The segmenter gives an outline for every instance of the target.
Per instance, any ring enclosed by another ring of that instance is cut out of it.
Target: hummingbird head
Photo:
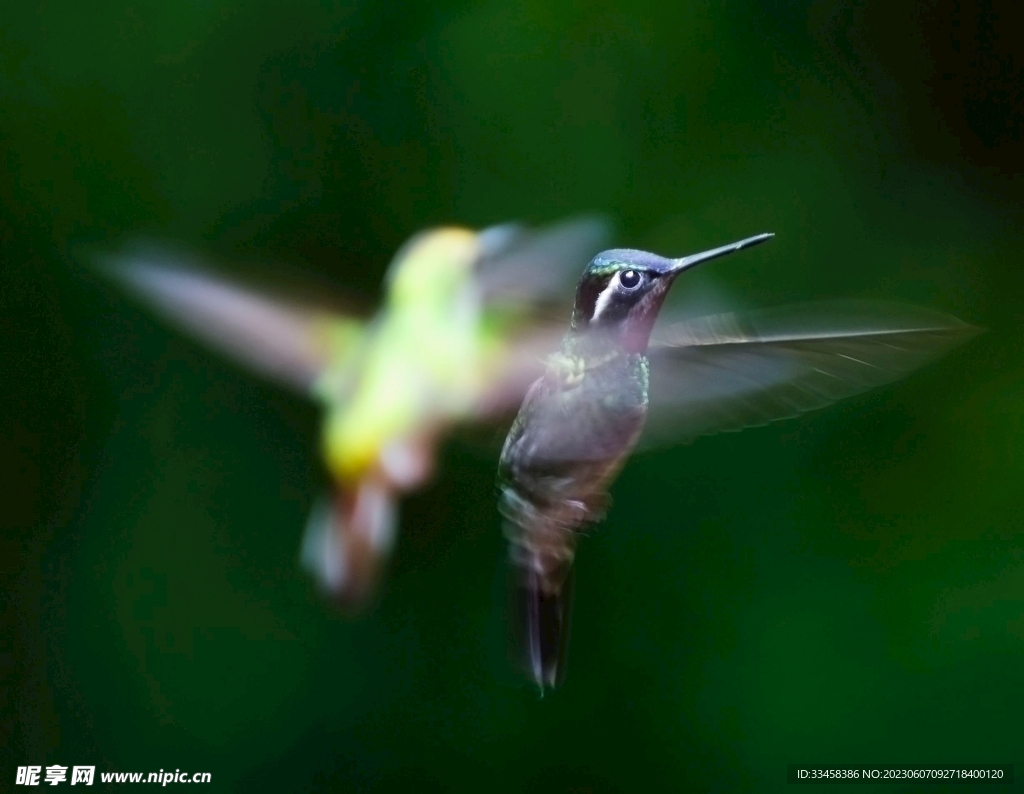
[[[571,329],[577,333],[599,333],[606,338],[610,335],[628,352],[645,352],[655,320],[672,283],[681,272],[700,263],[755,245],[771,238],[774,234],[766,233],[703,252],[676,259],[669,259],[652,253],[631,249],[613,249],[598,254],[586,268],[577,286]]]
[[[474,266],[481,252],[480,236],[467,229],[446,227],[419,233],[407,242],[394,257],[387,275],[389,305],[401,309],[434,306],[447,311],[453,300],[457,300],[471,280]]]

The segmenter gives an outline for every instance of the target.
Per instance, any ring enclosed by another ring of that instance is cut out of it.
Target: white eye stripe
[[[609,281],[607,285],[599,295],[595,302],[593,316],[592,314],[591,322],[598,320],[601,315],[607,308],[612,298],[616,292],[619,286],[619,274],[617,271]]]

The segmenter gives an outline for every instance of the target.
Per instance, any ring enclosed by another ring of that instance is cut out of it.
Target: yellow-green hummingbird
[[[453,227],[433,229],[414,236],[397,252],[387,272],[383,305],[369,321],[235,283],[163,250],[106,257],[102,267],[168,320],[237,361],[316,400],[324,410],[322,449],[333,486],[330,498],[319,501],[309,518],[300,550],[301,563],[344,608],[359,608],[373,592],[395,540],[400,496],[425,484],[431,475],[439,441],[458,423],[492,421],[515,409],[558,340],[543,323],[544,311],[571,297],[577,266],[602,248],[609,225],[598,217],[572,219],[537,232],[511,223],[478,231]]]

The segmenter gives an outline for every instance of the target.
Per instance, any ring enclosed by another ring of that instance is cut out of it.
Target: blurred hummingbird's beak
[[[669,261],[670,265],[664,273],[674,277],[685,270],[707,261],[760,244],[774,237],[774,233],[763,233],[730,244]]]

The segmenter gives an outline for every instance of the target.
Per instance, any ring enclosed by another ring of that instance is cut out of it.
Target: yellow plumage
[[[480,395],[498,344],[496,337],[485,331],[479,297],[473,278],[473,267],[479,255],[479,236],[465,229],[446,228],[417,237],[396,259],[389,274],[387,302],[362,348],[345,356],[360,372],[351,389],[340,402],[335,395],[320,394],[328,398],[329,408],[324,428],[325,457],[333,476],[343,481],[360,477],[375,465],[387,444],[413,436],[436,424],[460,419]]]
[[[301,548],[301,561],[327,591],[347,606],[359,606],[372,591],[395,537],[399,498],[428,480],[439,441],[455,423],[493,417],[516,404],[541,365],[540,352],[524,367],[532,343],[522,344],[540,301],[562,290],[561,277],[597,250],[606,225],[594,219],[580,219],[535,234],[516,226],[500,226],[477,232],[459,228],[442,228],[417,234],[397,253],[387,274],[385,301],[369,323],[246,287],[152,250],[111,260],[105,269],[167,318],[234,359],[317,400],[324,408],[322,449],[333,487],[330,496],[313,509]]]

